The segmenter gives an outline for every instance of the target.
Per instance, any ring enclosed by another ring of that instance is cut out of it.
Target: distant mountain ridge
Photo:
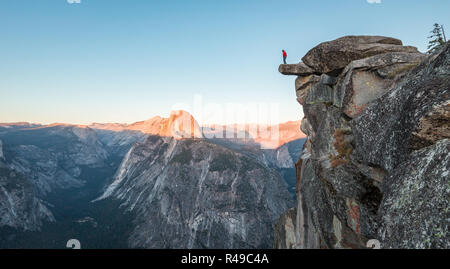
[[[129,131],[140,132],[146,135],[155,135],[169,137],[173,137],[178,139],[185,138],[222,138],[230,140],[241,141],[245,143],[253,143],[258,144],[267,149],[275,149],[285,144],[298,139],[306,138],[306,136],[300,129],[301,121],[290,121],[274,125],[260,124],[240,124],[201,126],[190,113],[182,110],[172,111],[168,119],[158,116],[153,117],[147,120],[136,122],[131,124],[117,123],[93,123],[89,125],[83,125],[56,123],[46,125],[23,122],[17,123],[0,123],[0,127],[9,128],[25,129],[34,128],[44,128],[60,126],[84,128],[89,128],[97,130],[120,132]]]
[[[6,167],[0,181],[0,248],[20,247],[43,248],[65,247],[66,237],[74,233],[89,247],[152,247],[175,248],[182,246],[193,248],[215,247],[224,248],[243,248],[270,247],[273,239],[272,226],[279,215],[293,205],[295,179],[292,166],[300,153],[296,151],[301,140],[294,140],[274,149],[265,149],[260,143],[262,137],[254,139],[248,134],[242,139],[237,137],[238,125],[232,138],[211,139],[201,133],[202,129],[192,116],[184,111],[174,111],[169,118],[156,117],[132,124],[104,124],[76,125],[57,123],[48,125],[24,123],[0,123],[0,160]],[[288,123],[294,135],[284,135],[290,140],[299,136],[299,129],[296,123]],[[180,208],[170,193],[179,193],[183,204]],[[101,235],[107,236],[114,231],[117,235],[97,243]],[[185,215],[173,219],[178,207]],[[158,215],[156,219],[138,217]],[[168,231],[166,236],[160,237],[160,231]],[[168,200],[173,207],[166,208]],[[153,229],[150,220],[159,230]],[[50,239],[44,242],[42,236]],[[100,197],[94,204],[90,202]],[[160,170],[163,174],[153,173]]]
[[[123,131],[128,130],[135,131],[139,131],[145,134],[155,135],[169,137],[173,137],[178,139],[185,138],[202,138],[202,134],[199,125],[192,115],[185,111],[180,110],[176,111],[172,111],[169,118],[164,118],[157,116],[145,121],[142,121],[131,124],[120,124],[116,123],[110,124],[109,123],[105,124],[96,123],[89,125],[90,128],[114,131]]]

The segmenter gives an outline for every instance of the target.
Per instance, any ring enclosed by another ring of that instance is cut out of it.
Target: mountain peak
[[[172,111],[169,118],[165,118],[158,116],[156,116],[148,120],[137,122],[127,126],[125,129],[140,131],[144,133],[149,134],[167,137],[173,137],[177,139],[190,138],[203,138],[202,133],[200,128],[197,122],[192,115],[188,112],[181,110]]]
[[[187,112],[182,110],[172,111],[170,117],[167,119],[163,119],[160,127],[160,131],[159,136],[166,136],[173,137],[177,139],[188,138],[203,138],[202,132],[197,122],[191,114]]]
[[[202,132],[197,122],[189,112],[181,110],[172,111],[168,119],[158,116],[153,117],[147,120],[137,122],[130,124],[120,124],[116,123],[110,124],[103,124],[95,123],[89,126],[92,128],[115,131],[123,131],[127,130],[134,131],[139,131],[143,133],[148,134],[169,137],[174,137],[175,139],[192,138],[202,138]]]

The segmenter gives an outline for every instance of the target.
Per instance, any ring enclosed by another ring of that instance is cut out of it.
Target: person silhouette
[[[286,60],[287,58],[287,54],[285,50],[282,50],[282,53],[284,64],[287,64]]]

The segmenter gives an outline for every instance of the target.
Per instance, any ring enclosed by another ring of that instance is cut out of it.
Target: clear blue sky
[[[65,0],[0,0],[0,122],[25,121],[43,123],[61,122],[86,124],[92,122],[132,122],[158,115],[167,116],[175,102],[193,103],[194,94],[200,94],[205,102],[225,103],[230,102],[280,102],[280,121],[301,119],[301,108],[295,100],[294,77],[283,77],[276,71],[281,61],[281,49],[287,49],[289,62],[298,62],[309,49],[321,42],[352,34],[385,35],[402,39],[405,44],[417,46],[422,51],[426,50],[427,37],[435,21],[445,25],[450,36],[450,0],[382,0],[382,4],[370,4],[365,0],[316,0],[312,1],[290,0],[95,0],[83,0],[78,4],[70,4]]]

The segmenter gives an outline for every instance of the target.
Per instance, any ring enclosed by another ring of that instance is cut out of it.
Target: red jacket
[[[283,53],[283,57],[287,57],[287,53],[285,51],[281,52]]]

